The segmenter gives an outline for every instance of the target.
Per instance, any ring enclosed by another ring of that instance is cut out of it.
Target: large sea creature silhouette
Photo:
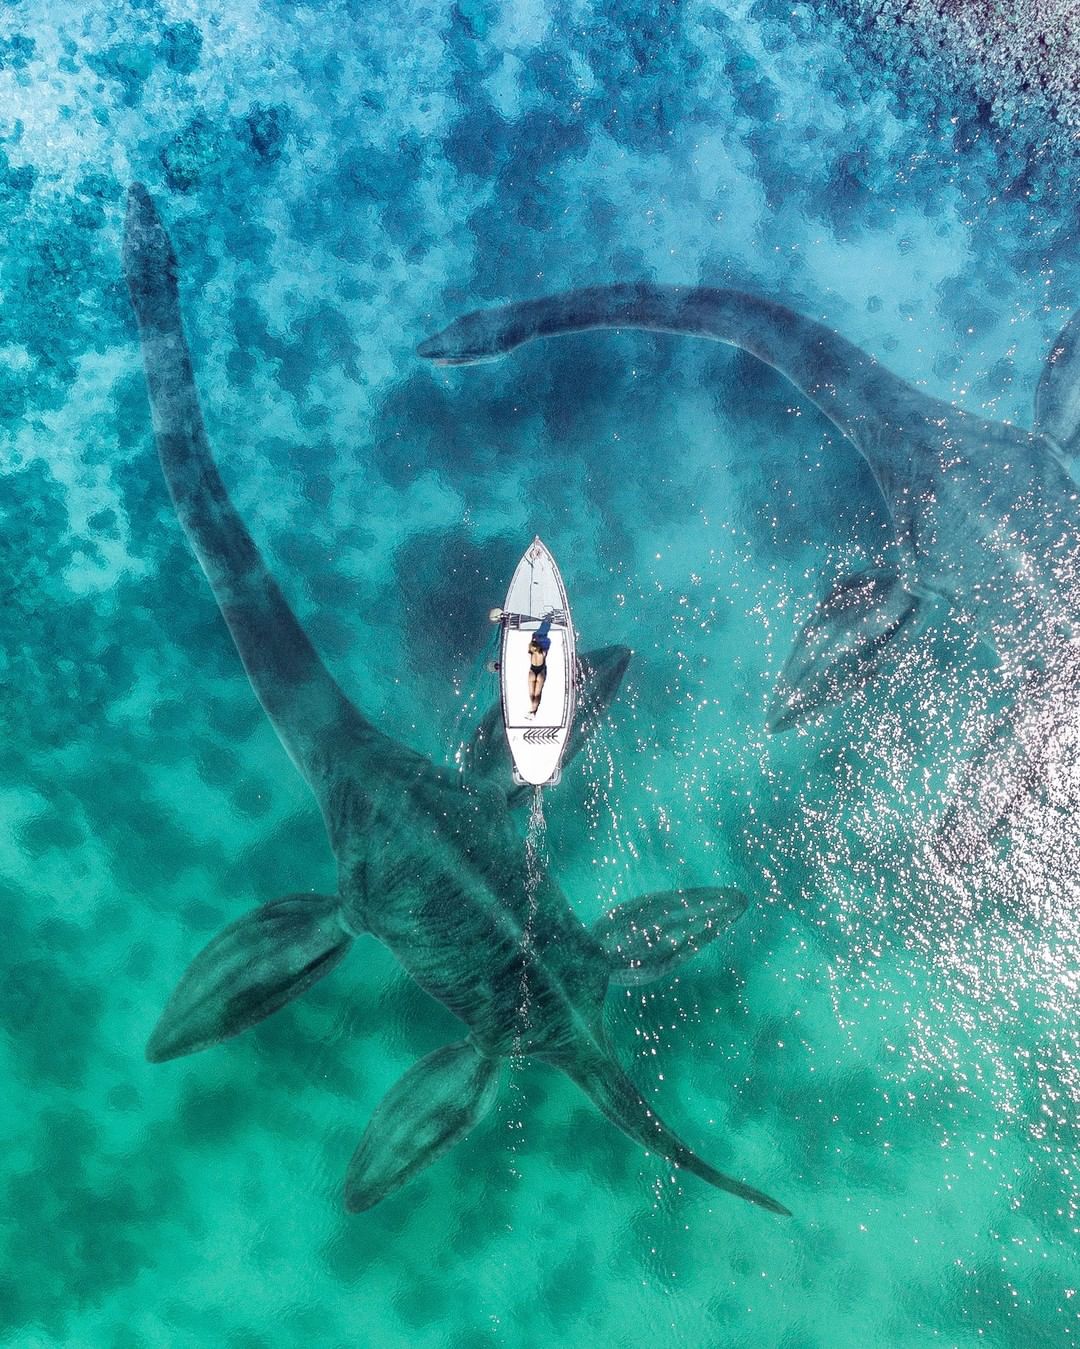
[[[995,722],[971,763],[966,791],[976,832],[991,834],[1015,803],[1040,780],[1080,685],[1080,659],[1077,652],[1078,573],[1077,488],[1066,466],[1080,454],[1080,315],[1069,322],[1055,342],[1037,390],[1034,431],[978,417],[912,386],[826,326],[769,299],[732,289],[619,284],[593,287],[470,313],[419,345],[420,356],[454,366],[494,359],[532,339],[593,329],[646,329],[718,340],[744,349],[785,375],[845,435],[867,462],[880,488],[893,523],[893,556],[881,565],[840,576],[805,624],[776,685],[768,716],[773,731],[791,727],[825,705],[844,700],[879,670],[888,649],[941,602],[972,623],[1020,692],[1017,704]],[[1018,744],[1004,773],[1001,745]]]
[[[590,930],[580,922],[549,875],[527,887],[524,847],[511,819],[507,793],[492,771],[495,759],[481,736],[463,773],[445,771],[386,736],[361,714],[330,675],[301,627],[226,493],[206,437],[182,324],[175,254],[149,193],[139,184],[129,190],[123,263],[139,327],[161,466],[181,524],[209,580],[255,694],[320,806],[340,874],[336,895],[294,894],[271,902],[230,925],[195,958],[170,999],[147,1046],[155,1062],[194,1052],[243,1031],[302,993],[338,965],[355,939],[367,933],[386,944],[417,983],[463,1021],[469,1034],[415,1064],[378,1105],[348,1169],[345,1200],[352,1211],[370,1208],[440,1156],[483,1117],[495,1098],[501,1062],[511,1055],[531,1055],[567,1073],[614,1124],[643,1146],[719,1188],[783,1215],[787,1209],[757,1189],[721,1174],[678,1139],[617,1064],[602,1025],[602,1005],[609,983],[641,983],[665,974],[725,930],[746,907],[742,895],[727,887],[657,893],[609,911]],[[615,647],[594,660],[600,696],[613,693],[627,653]]]

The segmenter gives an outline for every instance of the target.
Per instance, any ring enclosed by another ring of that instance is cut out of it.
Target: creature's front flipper
[[[580,1057],[551,1062],[572,1077],[609,1120],[630,1137],[647,1149],[658,1153],[676,1166],[689,1170],[710,1184],[778,1214],[791,1217],[790,1210],[763,1192],[721,1173],[697,1156],[660,1118],[612,1058],[592,1053]]]
[[[194,1052],[242,1032],[298,996],[335,967],[345,955],[351,940],[339,923],[337,896],[299,893],[270,902],[228,926],[193,960],[171,997],[147,1045],[146,1057],[156,1063]]]
[[[493,777],[499,772],[508,771],[509,757],[503,725],[501,702],[496,702],[488,708],[477,727],[470,742],[462,752],[464,766],[467,771],[482,777]]]
[[[580,656],[577,689],[578,705],[570,736],[562,762],[564,767],[578,754],[598,728],[618,691],[632,655],[630,647],[611,645]],[[488,777],[507,772],[509,761],[499,702],[487,710],[465,752],[466,767],[472,772]],[[510,803],[515,805],[531,798],[531,788],[516,788],[509,792]]]
[[[352,1213],[367,1210],[395,1191],[457,1143],[489,1112],[498,1090],[498,1061],[482,1056],[468,1040],[438,1049],[411,1068],[380,1102],[350,1163],[346,1180],[346,1206]]]
[[[729,887],[717,888],[702,887],[652,893],[612,909],[593,926],[592,933],[608,956],[610,982],[625,985],[638,985],[666,975],[726,930],[747,908],[747,899],[737,890]]]
[[[774,688],[767,715],[768,730],[776,732],[792,728],[821,707],[842,701],[863,686],[877,671],[889,644],[916,613],[919,601],[903,588],[898,572],[891,568],[870,568],[842,576],[816,608],[799,635]]]
[[[563,762],[569,762],[585,747],[602,723],[621,686],[632,655],[631,647],[612,645],[583,654],[579,659],[577,695],[578,703],[569,741]]]
[[[1035,430],[1049,437],[1070,461],[1080,457],[1080,313],[1076,313],[1066,324],[1052,346],[1037,389],[1035,403]]]
[[[181,317],[176,260],[169,237],[145,187],[135,183],[129,193],[123,252],[124,269],[140,332],[151,407],[162,470],[184,530],[206,574],[255,693],[291,757],[312,786],[326,814],[328,777],[337,758],[359,748],[398,751],[358,713],[332,678],[296,618],[231,501],[216,466],[205,431]]]

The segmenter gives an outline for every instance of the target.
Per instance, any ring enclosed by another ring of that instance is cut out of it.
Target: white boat
[[[575,709],[576,655],[575,637],[563,581],[551,553],[537,535],[524,554],[513,575],[499,619],[502,625],[501,651],[499,664],[503,723],[513,763],[513,778],[516,784],[555,785],[560,779],[562,758],[569,736]],[[534,657],[528,650],[535,637],[549,641],[539,702],[534,711],[530,685]]]

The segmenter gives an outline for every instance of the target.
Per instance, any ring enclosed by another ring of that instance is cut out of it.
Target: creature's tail
[[[601,1053],[594,1053],[587,1056],[560,1059],[556,1065],[569,1075],[613,1124],[645,1148],[659,1154],[675,1165],[692,1172],[710,1184],[778,1214],[791,1216],[790,1210],[766,1194],[721,1173],[695,1154],[660,1118],[613,1059]]]

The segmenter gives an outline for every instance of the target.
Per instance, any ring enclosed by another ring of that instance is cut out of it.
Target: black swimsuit
[[[540,665],[530,664],[530,672],[535,675],[540,674],[546,674],[546,663]]]

